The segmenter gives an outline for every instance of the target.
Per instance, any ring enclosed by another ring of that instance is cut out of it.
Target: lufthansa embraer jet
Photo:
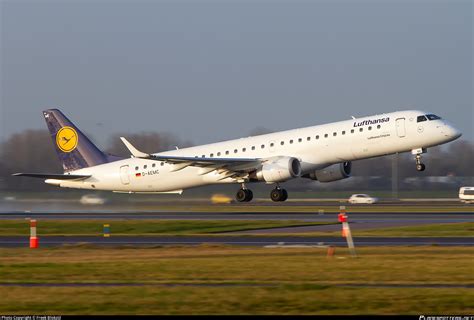
[[[269,195],[273,201],[285,201],[288,196],[287,191],[281,187],[280,183],[296,178],[305,178],[326,182],[348,178],[351,173],[351,161],[410,151],[415,157],[417,171],[423,171],[426,167],[421,161],[421,156],[428,148],[452,141],[460,137],[462,133],[438,116],[431,113],[415,110],[402,111],[273,133],[158,153],[150,154],[139,151],[123,137],[120,138],[131,153],[131,158],[121,158],[106,154],[100,150],[58,109],[48,109],[43,114],[65,174],[17,173],[13,175],[41,178],[45,179],[45,183],[68,188],[103,190],[126,193],[182,193],[183,189],[205,185],[225,183],[238,183],[242,185],[235,197],[240,202],[252,201],[253,193],[245,184],[252,182],[263,182],[276,185]]]

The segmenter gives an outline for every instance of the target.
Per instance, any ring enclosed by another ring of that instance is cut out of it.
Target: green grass
[[[79,247],[28,249],[0,249],[0,283],[137,283],[145,286],[103,287],[3,287],[0,303],[0,313],[32,314],[36,313],[53,314],[441,314],[472,314],[474,310],[474,290],[467,288],[418,288],[417,285],[474,285],[473,247],[406,247],[358,248],[359,258],[350,258],[346,249],[338,248],[334,257],[327,259],[325,249],[312,248],[278,249],[221,246],[130,248],[95,248]],[[376,284],[387,287],[353,287],[357,284]],[[403,288],[389,287],[395,284],[413,286]]]
[[[315,223],[291,220],[287,221],[241,220],[222,220],[224,221],[212,220],[208,221],[204,220],[98,220],[87,221],[83,220],[40,220],[37,225],[37,231],[39,236],[48,235],[102,235],[104,222],[110,225],[110,232],[114,235],[136,235],[169,234],[179,235],[190,234],[209,234],[221,232],[242,231],[266,228],[278,228],[296,226],[305,226],[331,224],[323,222]],[[26,220],[5,220],[0,222],[0,236],[13,235],[29,235],[29,222]]]
[[[435,224],[415,226],[385,228],[374,230],[360,230],[351,232],[356,236],[387,236],[402,237],[406,236],[427,237],[474,237],[474,222],[466,222],[464,223],[457,223]]]
[[[352,230],[351,232],[354,237],[371,237],[369,236],[378,237],[474,237],[474,222],[464,222],[462,223],[428,224],[427,225],[395,227],[375,229],[359,230]],[[341,237],[341,231],[318,231],[316,232],[294,233],[277,233],[280,235],[288,235],[305,237],[312,236],[330,236]],[[270,234],[260,234],[256,233],[254,235],[263,236],[267,236]]]

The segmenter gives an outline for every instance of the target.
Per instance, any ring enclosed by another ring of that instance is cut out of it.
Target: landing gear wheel
[[[247,193],[246,198],[246,200],[244,201],[249,202],[253,199],[253,192],[249,189],[245,189],[246,193]]]
[[[271,191],[270,196],[271,199],[276,202],[284,201],[288,198],[288,194],[286,190],[284,189],[278,188],[276,188]]]
[[[241,189],[237,192],[236,196],[236,200],[239,202],[248,202],[252,200],[253,198],[253,192],[249,189]]]
[[[416,166],[417,171],[421,171],[420,172],[425,170],[425,165],[422,163],[420,163],[416,165]]]
[[[421,155],[417,155],[415,159],[416,161],[416,170],[421,172],[425,170],[425,166],[422,162],[421,164]]]

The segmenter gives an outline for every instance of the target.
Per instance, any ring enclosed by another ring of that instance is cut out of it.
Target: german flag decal
[[[136,177],[140,177],[143,175],[140,173],[136,173],[135,175]]]

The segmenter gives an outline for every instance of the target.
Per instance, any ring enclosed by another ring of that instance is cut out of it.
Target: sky
[[[473,5],[471,1],[387,1],[340,1],[196,1],[72,1],[14,1],[0,0],[0,99],[0,140],[29,128],[46,128],[40,111],[52,107],[59,108],[80,128],[89,134],[103,147],[113,134],[150,131],[169,132],[197,144],[247,136],[256,127],[281,130],[326,123],[361,116],[414,108],[433,112],[447,119],[462,131],[464,139],[474,140],[473,81]]]

